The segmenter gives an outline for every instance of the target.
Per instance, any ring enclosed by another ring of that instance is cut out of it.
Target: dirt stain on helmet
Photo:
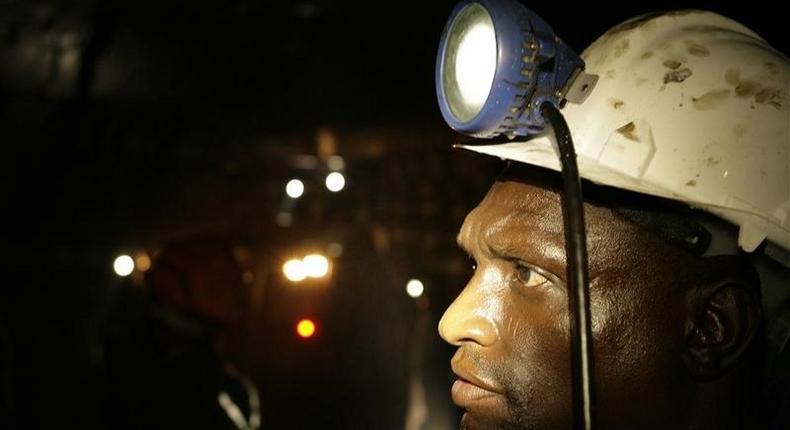
[[[682,61],[672,60],[671,59],[669,60],[664,61],[663,65],[668,68],[674,70],[678,69],[682,64]]]
[[[630,140],[638,142],[639,138],[635,133],[636,127],[633,121],[617,129],[616,131],[621,134],[626,138]]]
[[[690,40],[685,41],[688,52],[692,55],[700,57],[705,57],[710,55],[710,51],[706,47],[695,42]]]
[[[755,94],[755,101],[759,104],[763,104],[770,105],[776,108],[781,110],[784,105],[785,95],[784,91],[777,88],[764,88]]]
[[[733,86],[737,86],[740,82],[740,73],[738,70],[734,69],[728,69],[726,73],[725,74],[725,81],[729,84]]]
[[[727,100],[732,97],[732,91],[729,89],[718,89],[709,91],[699,97],[692,97],[693,104],[696,109],[705,111],[715,109]]]
[[[741,81],[735,88],[735,93],[737,97],[742,98],[747,98],[751,97],[757,93],[761,91],[762,87],[759,83],[752,81]]]
[[[689,68],[684,68],[686,67],[671,71],[666,73],[663,80],[664,84],[673,83],[679,83],[683,82],[693,74]]]
[[[624,39],[623,41],[616,46],[615,45],[614,52],[614,57],[616,58],[620,57],[626,53],[628,51],[630,47],[630,43],[629,39]]]

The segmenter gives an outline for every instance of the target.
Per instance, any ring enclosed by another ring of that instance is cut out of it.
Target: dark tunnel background
[[[424,429],[456,428],[458,416],[449,399],[451,349],[434,332],[439,319],[470,273],[469,263],[453,239],[466,214],[482,197],[501,166],[499,162],[451,150],[460,137],[443,124],[435,98],[434,67],[439,35],[455,2],[267,1],[165,2],[145,0],[78,0],[73,2],[2,0],[0,4],[0,141],[2,145],[6,269],[0,300],[0,346],[3,399],[0,428],[113,428],[103,408],[104,392],[102,330],[112,295],[139,284],[141,273],[121,279],[112,272],[112,260],[119,254],[155,253],[169,238],[209,233],[231,239],[248,263],[252,312],[237,359],[261,389],[264,428],[404,429],[412,378],[420,374],[429,411]],[[599,3],[538,2],[526,4],[553,25],[558,35],[579,52],[612,25],[645,12],[683,8],[708,8],[741,21],[787,54],[785,13],[772,3],[654,2],[619,5]],[[331,243],[343,246],[335,259],[330,281],[297,289],[281,275],[282,261],[303,250],[325,250]],[[322,186],[328,159],[335,154],[344,157],[347,183],[343,191],[331,194]],[[293,321],[307,314],[319,321],[319,336],[305,343],[293,334]],[[285,196],[284,187],[290,178],[302,178],[306,194],[294,202]],[[408,279],[417,277],[425,283],[426,293],[418,302],[404,294]]]

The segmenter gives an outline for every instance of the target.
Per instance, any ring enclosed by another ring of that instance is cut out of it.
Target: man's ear
[[[761,321],[761,307],[759,291],[759,279],[753,269],[738,256],[717,256],[708,258],[713,275],[708,277],[709,281],[699,286],[692,293],[686,331],[686,348],[683,355],[683,362],[693,378],[701,380],[710,380],[718,378],[728,371],[740,360],[751,343]]]

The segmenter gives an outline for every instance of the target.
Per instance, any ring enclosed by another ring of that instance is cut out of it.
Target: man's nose
[[[495,298],[485,294],[478,282],[475,276],[445,312],[439,324],[439,334],[447,342],[456,346],[460,346],[468,342],[475,343],[481,346],[491,346],[497,340],[497,327],[495,323],[495,306],[490,302]]]

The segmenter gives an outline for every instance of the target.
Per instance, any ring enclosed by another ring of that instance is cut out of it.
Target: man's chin
[[[499,430],[514,429],[515,427],[511,425],[507,417],[500,417],[488,415],[483,415],[467,410],[463,415],[460,425],[460,429],[465,430]]]
[[[467,411],[463,415],[460,424],[460,430],[474,430],[485,429],[489,427],[485,424],[491,424],[489,423],[481,423],[479,419],[478,419]]]

